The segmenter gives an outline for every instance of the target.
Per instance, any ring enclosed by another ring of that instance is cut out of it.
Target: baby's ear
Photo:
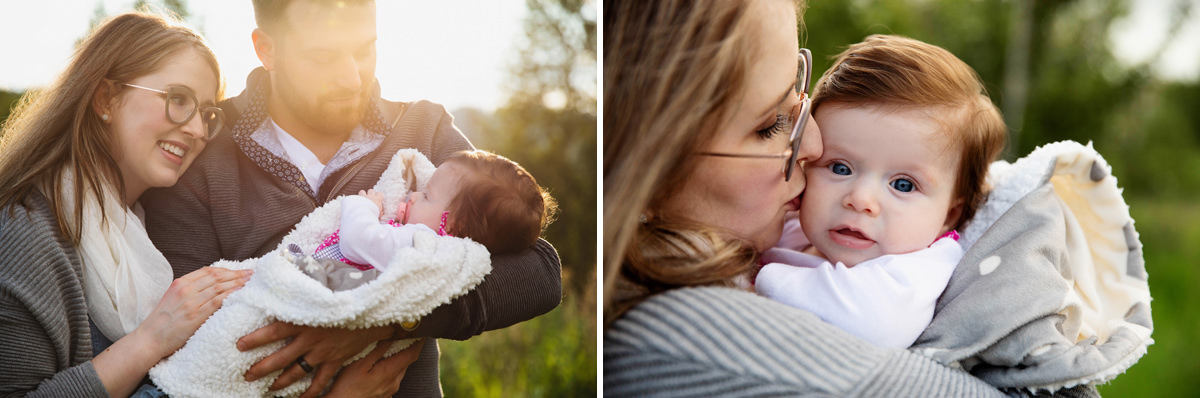
[[[949,231],[954,229],[959,224],[959,220],[963,213],[963,199],[959,198],[954,200],[947,213],[946,218],[941,233],[944,234]]]

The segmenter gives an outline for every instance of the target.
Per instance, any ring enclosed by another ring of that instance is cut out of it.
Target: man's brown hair
[[[302,1],[309,2],[331,7],[335,7],[344,4],[359,4],[374,3],[374,0],[253,0],[256,24],[258,28],[262,29],[272,36],[280,36],[283,32],[281,24],[287,9],[293,2]]]

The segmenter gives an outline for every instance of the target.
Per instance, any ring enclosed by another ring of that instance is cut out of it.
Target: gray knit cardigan
[[[604,395],[616,397],[760,397],[825,396],[848,397],[1005,397],[1002,392],[963,371],[948,368],[908,351],[875,347],[824,322],[812,314],[745,292],[727,288],[683,288],[656,295],[639,304],[608,327],[604,334]],[[1060,392],[1059,396],[1095,396],[1095,388],[1085,386]]]
[[[14,206],[0,210],[0,397],[26,396],[31,397],[108,397],[107,393],[90,361],[93,355],[83,288],[81,262],[73,244],[59,235],[55,218],[43,196],[35,193],[28,201],[28,207]]]

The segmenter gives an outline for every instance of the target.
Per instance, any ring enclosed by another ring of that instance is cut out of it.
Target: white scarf
[[[104,189],[105,208],[101,210],[94,193],[88,187],[84,198],[82,223],[75,223],[82,229],[81,240],[78,249],[83,263],[85,297],[91,319],[105,336],[114,341],[128,334],[147,318],[163,296],[173,279],[173,271],[165,257],[155,247],[148,237],[142,217],[144,213],[140,205],[135,203],[132,209],[126,207],[110,185],[105,184]],[[74,209],[73,174],[68,170],[63,173],[63,187],[60,199],[66,209]],[[67,218],[73,221],[74,211],[67,210]],[[101,212],[106,215],[105,222],[101,222]]]

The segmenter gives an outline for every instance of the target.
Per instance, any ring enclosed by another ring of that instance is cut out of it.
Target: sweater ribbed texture
[[[662,293],[641,303],[611,325],[604,335],[604,381],[606,396],[667,397],[769,397],[773,396],[904,397],[1003,397],[1002,393],[968,374],[947,368],[907,351],[874,347],[839,330],[808,313],[744,292],[723,288],[688,288]]]
[[[174,187],[149,190],[141,199],[146,212],[147,229],[151,239],[172,265],[178,277],[222,259],[241,260],[257,257],[275,249],[284,236],[306,215],[329,200],[373,187],[397,150],[414,147],[438,165],[454,152],[474,148],[453,123],[453,118],[442,106],[425,101],[401,104],[385,101],[376,96],[375,101],[385,115],[404,112],[379,148],[344,168],[329,175],[318,192],[320,202],[294,184],[283,181],[251,159],[237,145],[227,130],[212,140]],[[561,300],[561,277],[558,255],[546,241],[540,239],[534,249],[512,256],[493,257],[493,271],[473,291],[437,309],[423,320],[416,337],[466,339],[486,331],[506,327],[551,311]],[[438,380],[438,353],[436,341],[428,341],[419,359],[409,367],[397,396],[416,397],[441,397],[441,389]],[[221,104],[227,115],[241,115],[250,102],[244,98],[262,79],[256,70],[249,78],[246,92]]]
[[[56,222],[44,197],[35,193],[28,201],[29,207],[15,206],[11,217],[6,209],[0,210],[0,397],[20,396],[37,397],[106,397],[107,393],[90,361],[93,356],[82,284],[82,268],[77,253],[70,243],[58,235]]]
[[[1001,391],[962,371],[946,367],[910,351],[875,347],[822,321],[814,315],[746,292],[725,288],[682,288],[656,295],[639,304],[613,323],[604,333],[604,390],[606,396],[621,397],[1005,397],[1099,398],[1094,386],[1080,386],[1050,394],[1011,390]]]

